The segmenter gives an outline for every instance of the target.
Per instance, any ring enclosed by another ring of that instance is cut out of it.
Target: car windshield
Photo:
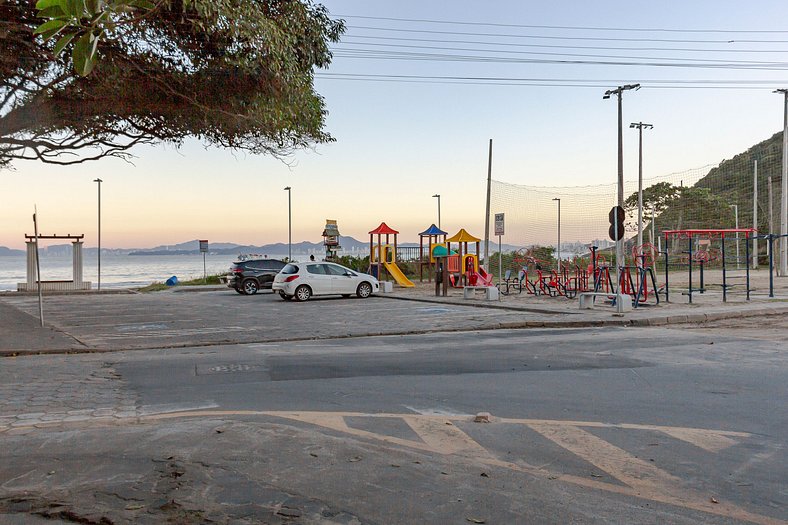
[[[279,272],[281,273],[291,275],[289,274],[294,274],[298,272],[299,270],[298,266],[294,264],[288,264]]]

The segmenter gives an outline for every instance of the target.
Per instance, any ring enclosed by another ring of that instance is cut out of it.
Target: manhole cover
[[[117,331],[125,332],[142,331],[149,331],[167,329],[169,325],[159,323],[153,324],[148,323],[144,324],[132,324],[120,325],[116,327]]]
[[[239,373],[250,372],[266,372],[269,370],[266,366],[254,364],[219,364],[221,365],[205,366],[201,366],[197,367],[196,372],[198,375],[217,374]]]
[[[449,308],[439,307],[425,307],[416,309],[423,313],[432,314],[436,314],[449,313],[453,311]]]

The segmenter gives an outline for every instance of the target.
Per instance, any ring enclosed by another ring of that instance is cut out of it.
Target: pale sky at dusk
[[[327,73],[320,71],[316,83],[330,110],[326,128],[338,142],[295,154],[291,167],[273,159],[203,147],[193,140],[179,150],[168,146],[135,149],[134,166],[115,158],[71,167],[50,166],[27,161],[0,173],[0,245],[22,249],[25,233],[32,233],[32,208],[37,204],[43,233],[85,233],[87,246],[96,246],[96,177],[102,178],[102,247],[147,247],[205,237],[211,241],[259,244],[287,241],[287,185],[293,187],[293,241],[318,241],[326,219],[337,219],[342,234],[362,239],[383,220],[401,232],[401,242],[418,241],[417,233],[437,221],[435,193],[441,194],[443,228],[453,234],[460,226],[483,238],[488,139],[494,140],[493,179],[519,184],[560,186],[614,183],[616,175],[616,101],[601,99],[605,89],[639,81],[644,89],[624,94],[624,125],[640,120],[654,124],[646,143],[646,175],[651,177],[720,162],[781,130],[783,99],[771,91],[788,85],[788,3],[775,1],[609,2],[451,1],[329,1],[323,2],[334,16],[346,18],[348,29]],[[637,176],[637,134],[625,129],[626,178]],[[747,82],[748,89],[715,89],[697,80]],[[771,62],[743,70],[729,67],[738,61]],[[601,61],[624,61],[637,65],[601,65]],[[644,28],[693,31],[619,31]],[[536,87],[532,79],[555,79]],[[568,63],[545,63],[532,60],[572,61]],[[486,79],[505,78],[500,86]],[[462,77],[458,82],[435,77]]]

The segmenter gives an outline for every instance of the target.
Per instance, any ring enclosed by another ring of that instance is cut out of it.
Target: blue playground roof
[[[447,232],[444,231],[440,229],[433,223],[428,229],[420,233],[419,235],[423,236],[432,235],[447,235]]]

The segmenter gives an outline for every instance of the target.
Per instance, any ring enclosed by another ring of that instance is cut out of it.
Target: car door
[[[312,290],[313,295],[324,295],[333,293],[332,276],[328,274],[324,264],[306,264],[307,277],[308,283]]]
[[[345,268],[332,264],[326,264],[327,270],[331,276],[331,280],[334,293],[343,294],[351,294],[356,292],[356,279],[348,275]]]

